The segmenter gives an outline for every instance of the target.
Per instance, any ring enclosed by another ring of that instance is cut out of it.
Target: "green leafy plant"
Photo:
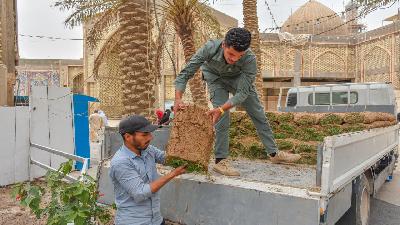
[[[107,223],[111,218],[110,208],[98,205],[96,200],[101,196],[97,191],[96,181],[88,175],[84,175],[80,181],[69,183],[62,181],[72,171],[73,165],[72,159],[70,161],[63,163],[57,171],[48,171],[45,177],[47,187],[45,188],[27,183],[21,183],[14,186],[12,193],[12,197],[16,199],[22,205],[30,208],[37,218],[47,217],[47,225],[65,225],[72,222],[76,225],[87,225],[103,223]],[[42,200],[47,189],[50,193],[50,202],[46,203]]]

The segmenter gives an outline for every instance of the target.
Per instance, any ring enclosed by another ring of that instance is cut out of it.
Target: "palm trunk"
[[[261,59],[260,38],[257,13],[257,0],[243,0],[243,7],[244,23],[244,27],[250,31],[252,35],[251,48],[254,53],[255,53],[257,60],[257,72],[255,84],[261,101],[263,105],[265,101],[264,98],[263,85],[263,81],[261,73]]]
[[[183,46],[185,60],[187,63],[194,54],[195,54],[196,50],[194,42],[194,31],[188,26],[176,26],[176,30],[178,35],[179,36]],[[197,71],[193,78],[189,81],[189,85],[193,100],[195,104],[203,107],[207,107],[208,104],[206,96],[205,87],[202,80],[200,71]]]
[[[156,78],[152,72],[153,61],[150,47],[149,32],[151,31],[149,10],[151,9],[149,1],[146,8],[146,0],[134,1],[136,2],[129,1],[123,4],[119,9],[120,14],[119,19],[120,24],[123,28],[121,34],[122,38],[120,42],[121,51],[119,54],[121,70],[123,78],[123,98],[124,110],[123,114],[124,116],[132,114],[142,115],[148,117],[153,117],[153,107],[155,100],[154,79]]]

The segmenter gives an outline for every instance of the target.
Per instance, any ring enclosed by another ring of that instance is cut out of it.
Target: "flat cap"
[[[141,132],[145,132],[147,133],[152,132],[158,128],[158,125],[154,125],[149,122],[146,118],[140,115],[131,115],[121,120],[119,124],[119,133],[122,135],[126,133],[133,133],[137,131]]]

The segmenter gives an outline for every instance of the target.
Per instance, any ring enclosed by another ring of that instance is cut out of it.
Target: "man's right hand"
[[[175,93],[174,110],[174,114],[176,114],[177,111],[185,109],[186,105],[184,104],[182,100],[183,92],[182,92],[178,90],[176,90]]]
[[[185,165],[178,167],[171,172],[173,175],[175,177],[185,173],[186,171],[186,165]]]

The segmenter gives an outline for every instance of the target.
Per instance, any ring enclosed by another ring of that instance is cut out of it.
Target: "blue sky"
[[[82,38],[82,27],[77,27],[73,29],[66,28],[63,22],[69,12],[62,12],[55,8],[51,7],[55,0],[18,0],[18,28],[19,34],[26,35],[38,35],[55,37],[59,37],[67,39],[72,38]],[[21,58],[68,58],[75,59],[82,58],[83,52],[82,45],[83,41],[63,40],[52,40],[45,38],[36,38],[19,36],[19,52]],[[269,4],[273,15],[278,25],[281,26],[291,13],[309,0],[258,0],[258,13],[260,29],[262,31],[268,27],[275,27],[266,6],[265,1]],[[361,20],[366,24],[368,29],[373,29],[383,25],[382,20],[397,13],[400,3],[398,2],[389,8],[379,9]],[[214,2],[211,6],[239,20],[239,26],[242,26],[242,0],[220,0]],[[344,5],[349,1],[337,0],[321,0],[319,1],[337,12],[344,11]]]

